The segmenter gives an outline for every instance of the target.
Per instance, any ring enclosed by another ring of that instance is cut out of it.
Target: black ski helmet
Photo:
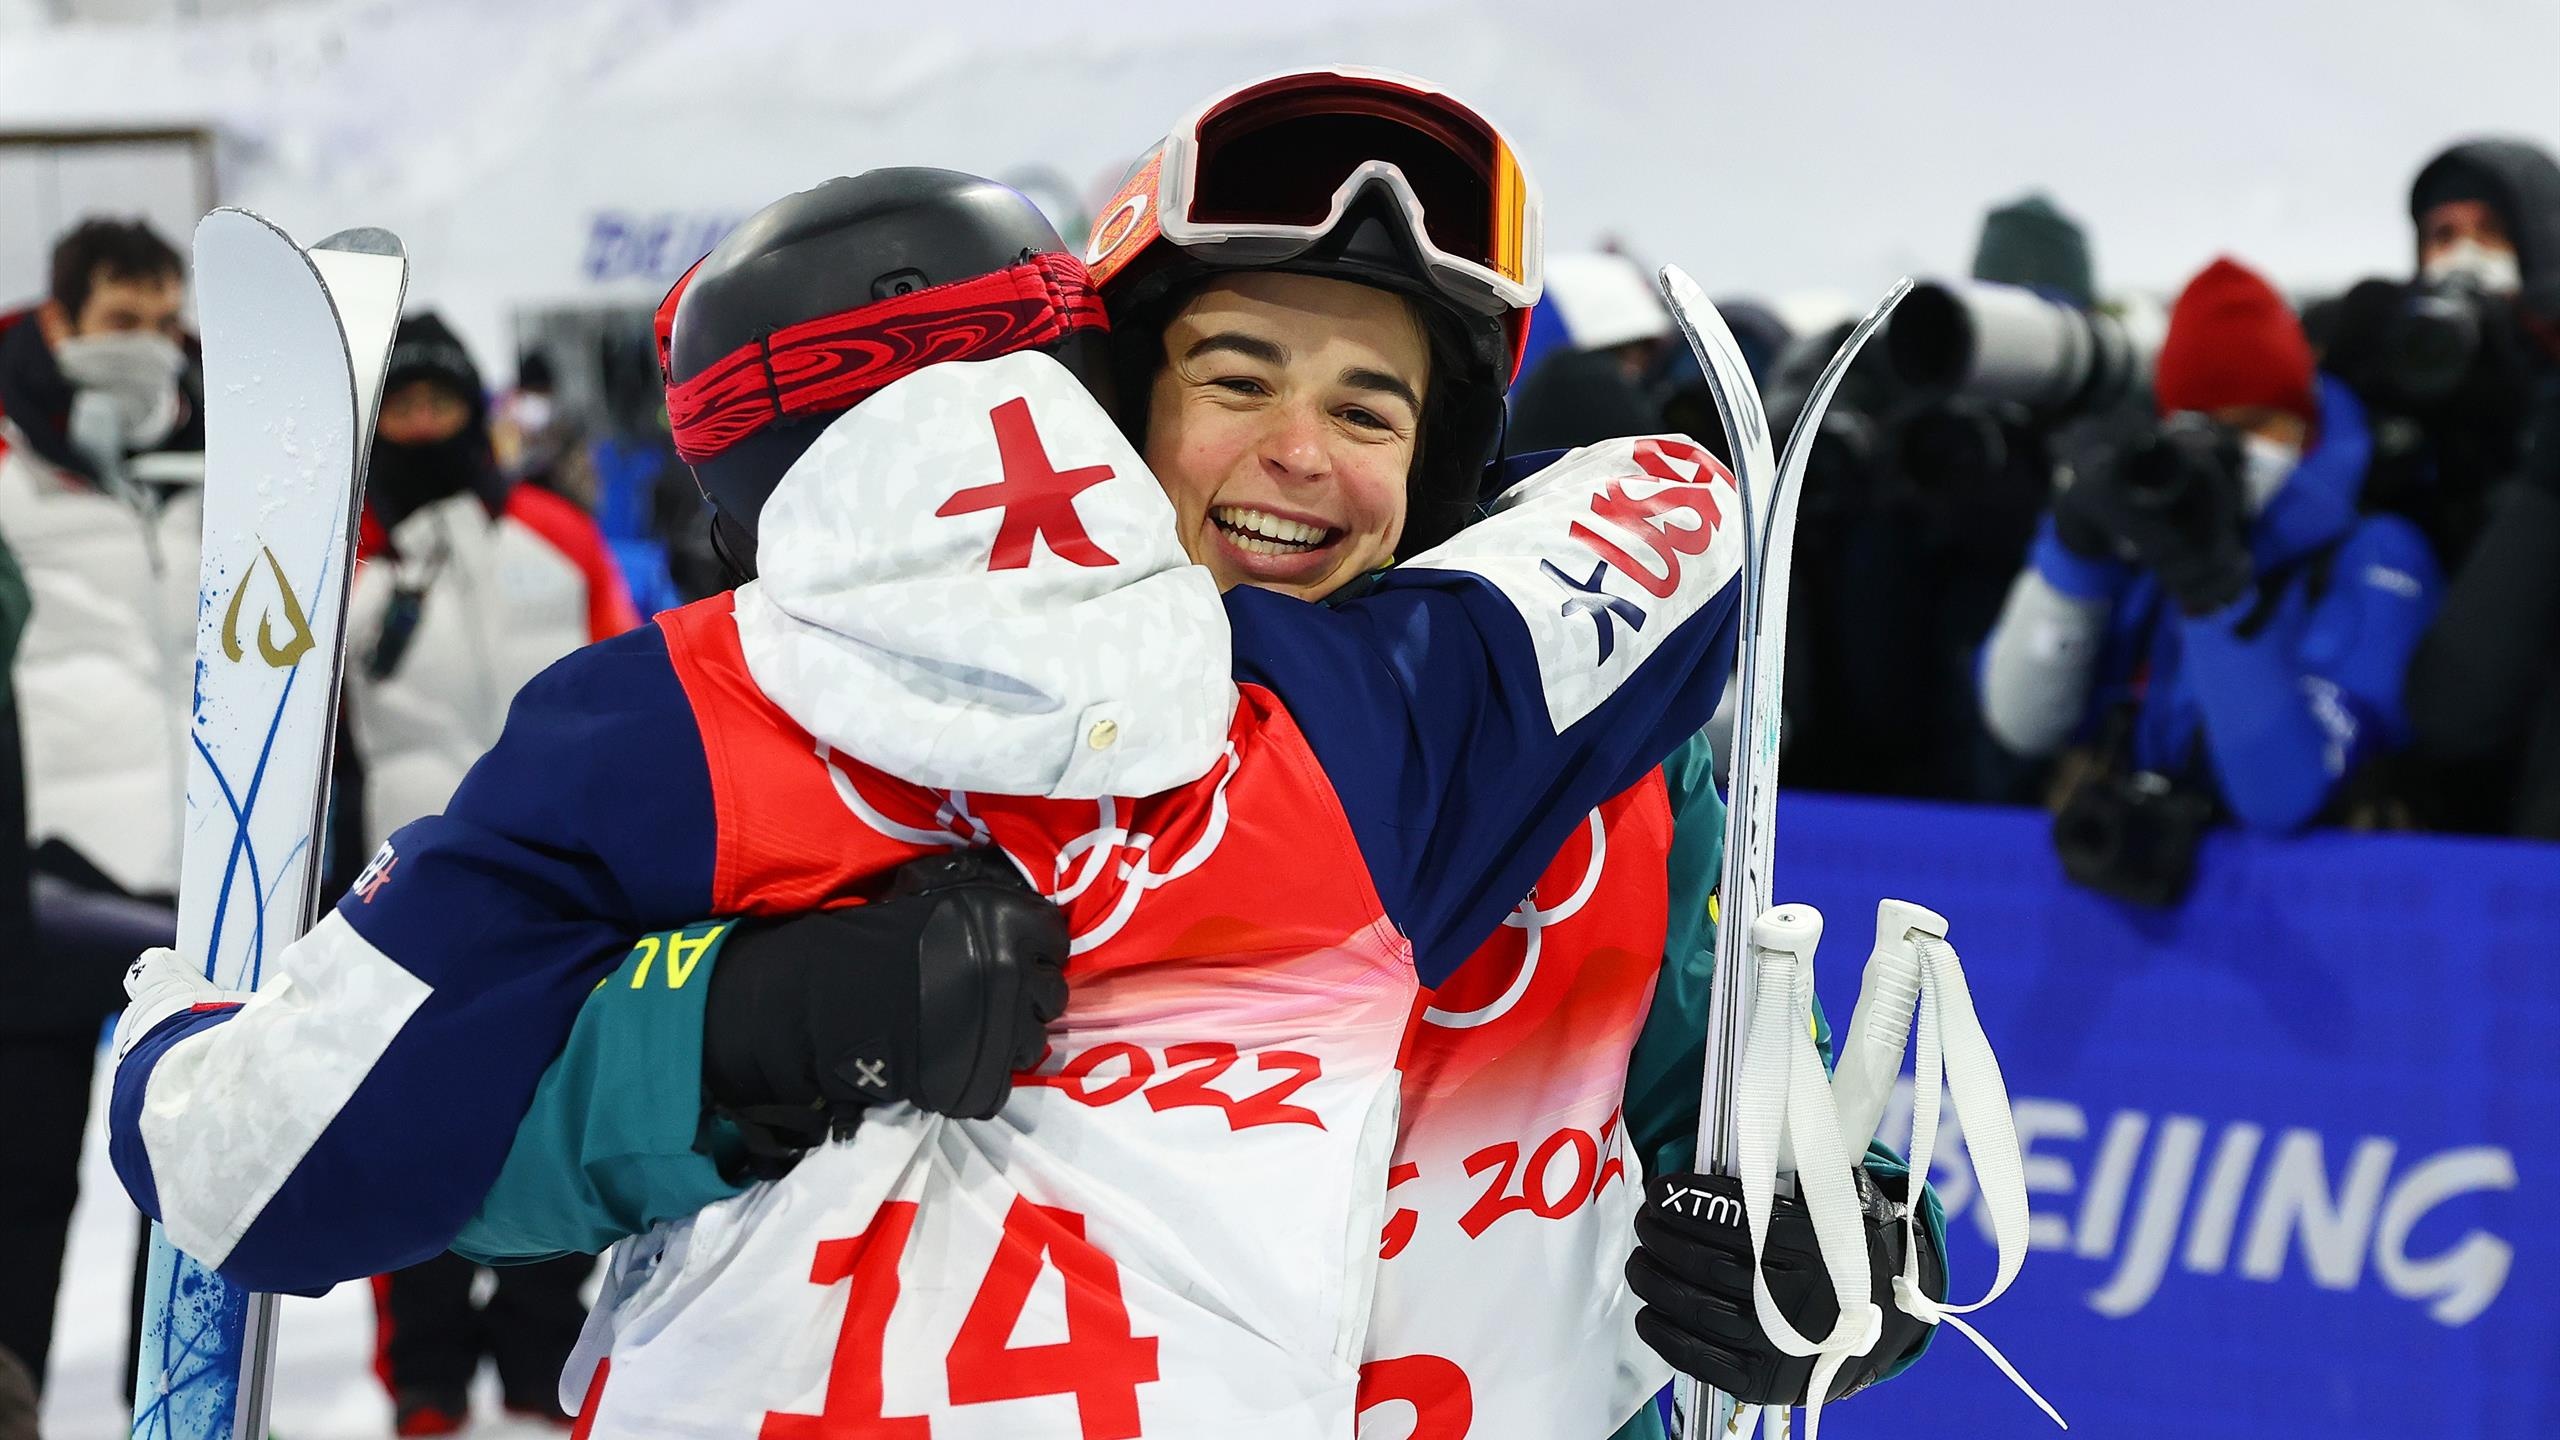
[[[1500,447],[1507,389],[1516,377],[1541,279],[1541,212],[1535,188],[1498,128],[1466,103],[1415,77],[1355,67],[1328,67],[1267,77],[1210,98],[1140,160],[1097,221],[1085,259],[1113,317],[1123,421],[1142,445],[1149,385],[1163,358],[1161,337],[1174,312],[1201,284],[1222,273],[1265,270],[1352,281],[1414,299],[1431,344],[1434,371],[1398,555],[1406,558],[1447,538],[1473,517],[1484,470]]]
[[[714,512],[714,538],[734,566],[752,575],[757,516],[784,474],[836,417],[872,393],[926,365],[1034,350],[1052,354],[1108,404],[1107,322],[1083,266],[1027,197],[997,182],[949,170],[897,166],[834,179],[771,204],[740,225],[677,283],[657,311],[656,332],[672,437]]]

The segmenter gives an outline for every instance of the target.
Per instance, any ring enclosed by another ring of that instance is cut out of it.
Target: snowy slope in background
[[[2105,285],[2165,289],[2225,249],[2304,287],[2406,265],[2405,182],[2423,158],[2454,135],[2513,130],[2560,144],[2560,95],[2545,74],[2560,45],[2560,8],[2527,0],[2454,0],[2434,7],[2176,0],[2102,12],[1967,0],[1930,6],[1460,5],[1404,0],[1301,0],[1265,11],[1152,0],[1085,8],[1019,2],[888,8],[823,0],[315,0],[230,20],[0,29],[0,128],[201,120],[224,132],[223,198],[264,210],[297,234],[373,222],[401,232],[416,262],[416,298],[447,308],[489,353],[518,305],[653,294],[658,278],[591,279],[582,265],[598,214],[730,217],[824,176],[887,163],[932,163],[999,173],[1046,164],[1084,190],[1108,180],[1183,107],[1215,86],[1284,66],[1347,59],[1417,70],[1480,100],[1511,129],[1545,189],[1556,247],[1618,236],[1641,253],[1677,259],[1720,291],[1869,293],[1896,272],[1962,268],[1984,205],[2042,185],[2090,224]]]

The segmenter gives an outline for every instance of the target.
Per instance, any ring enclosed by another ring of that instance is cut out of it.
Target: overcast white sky
[[[1212,88],[1276,68],[1341,59],[1413,69],[1478,100],[1511,130],[1545,191],[1553,249],[1616,235],[1644,255],[1683,263],[1719,293],[1830,290],[1867,297],[1897,273],[1959,270],[1985,204],[2042,186],[2092,229],[2103,285],[2166,289],[2225,250],[2304,288],[2407,265],[2406,182],[2424,158],[2454,136],[2507,131],[2560,146],[2560,5],[2547,0],[2154,0],[2141,4],[1947,3],[1462,5],[1405,0],[1284,0],[1268,5],[963,3],[889,7],[824,0],[319,0],[204,26],[0,28],[0,126],[141,119],[211,121],[228,133],[225,198],[265,209],[298,233],[380,222],[409,237],[417,296],[447,304],[485,338],[515,304],[582,296],[578,261],[597,211],[736,213],[830,174],[890,163],[935,163],[999,173],[1037,162],[1092,185]]]

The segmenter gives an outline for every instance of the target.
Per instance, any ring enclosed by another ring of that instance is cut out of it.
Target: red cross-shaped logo
[[[1080,492],[1113,477],[1109,465],[1093,465],[1060,472],[1051,462],[1033,422],[1028,398],[1016,397],[991,411],[1003,474],[1001,481],[954,492],[934,513],[943,518],[999,508],[1003,513],[988,565],[989,571],[1028,567],[1035,538],[1044,540],[1054,556],[1080,566],[1099,568],[1118,563],[1088,535],[1073,503]]]

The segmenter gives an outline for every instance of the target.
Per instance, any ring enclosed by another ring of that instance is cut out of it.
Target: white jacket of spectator
[[[157,502],[122,499],[48,463],[11,430],[0,463],[0,534],[17,554],[31,590],[33,610],[17,660],[16,684],[23,736],[30,843],[60,840],[122,888],[137,895],[171,895],[176,891],[185,777],[186,716],[191,697],[202,523],[201,493],[184,488]]]
[[[468,768],[497,740],[515,691],[564,654],[636,624],[629,597],[593,520],[570,501],[529,484],[519,484],[496,517],[476,494],[466,492],[435,502],[404,518],[387,537],[368,515],[365,560],[359,564],[350,605],[346,702],[364,768],[367,845],[377,846],[402,824],[443,810]],[[377,679],[369,663],[397,625],[393,613],[413,607],[416,619],[390,673]]]

